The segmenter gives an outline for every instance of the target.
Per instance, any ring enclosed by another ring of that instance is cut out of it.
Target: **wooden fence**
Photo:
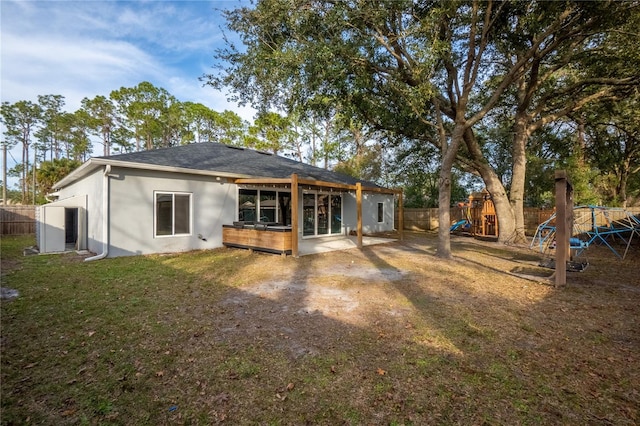
[[[35,218],[36,212],[36,206],[30,205],[19,205],[17,206],[0,206],[0,235],[12,235],[35,234],[36,230],[36,222]]]
[[[416,209],[412,208],[404,208],[404,230],[424,231],[435,230],[438,228],[438,208],[432,208]],[[526,233],[530,235],[534,234],[539,224],[549,218],[554,211],[551,209],[525,208],[524,212]],[[464,219],[463,213],[460,208],[451,208],[450,213],[451,221],[454,222]],[[396,228],[397,226],[397,220],[399,212],[396,209]]]

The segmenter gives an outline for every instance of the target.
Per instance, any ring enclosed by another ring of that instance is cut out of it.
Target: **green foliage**
[[[44,161],[40,163],[40,166],[36,173],[38,184],[41,194],[45,195],[51,192],[53,185],[59,181],[81,165],[81,162],[77,160],[73,160],[65,158],[58,159],[54,159],[51,161]]]
[[[253,149],[271,152],[275,154],[281,153],[285,151],[290,151],[293,147],[293,141],[294,135],[291,122],[288,118],[274,112],[261,111],[257,114],[253,125],[249,126],[248,133],[244,139],[244,145]]]

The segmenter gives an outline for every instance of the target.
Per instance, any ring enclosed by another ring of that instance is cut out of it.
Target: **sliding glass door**
[[[313,192],[305,192],[303,195],[303,237],[330,235],[342,233],[342,196],[339,194],[333,194]]]

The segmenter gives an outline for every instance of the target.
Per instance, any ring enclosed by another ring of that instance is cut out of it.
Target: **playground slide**
[[[454,232],[458,230],[464,230],[468,222],[467,220],[461,220],[457,222],[450,227],[450,232]]]

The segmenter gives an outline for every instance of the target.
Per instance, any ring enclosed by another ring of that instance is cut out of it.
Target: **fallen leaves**
[[[386,375],[387,372],[384,370],[380,368],[377,369],[377,374],[380,375]]]
[[[287,399],[287,395],[283,393],[293,391],[295,387],[295,385],[293,382],[289,382],[285,388],[283,389],[278,390],[275,395],[277,399],[281,401],[285,401]]]

